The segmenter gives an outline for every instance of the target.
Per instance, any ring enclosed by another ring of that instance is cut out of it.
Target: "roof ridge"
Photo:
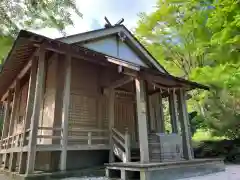
[[[122,27],[127,28],[123,25],[115,25],[111,27],[106,27],[108,28],[105,27],[98,29],[87,31],[80,33],[73,34],[68,36],[64,36],[59,38],[55,38],[55,40],[61,40],[67,38],[68,38],[76,36],[83,35],[90,33],[92,33],[105,30],[109,29],[113,29],[117,27]]]

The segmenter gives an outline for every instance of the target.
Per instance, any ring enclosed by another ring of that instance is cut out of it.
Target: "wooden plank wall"
[[[71,131],[72,129],[77,128],[81,128],[86,130],[89,129],[98,129],[102,127],[102,123],[97,121],[104,120],[100,117],[101,113],[99,102],[100,104],[102,99],[101,90],[99,87],[100,77],[100,73],[101,69],[97,66],[79,59],[73,59],[72,62],[71,90],[70,104],[69,125],[69,136],[83,136],[87,137],[87,132]],[[82,143],[87,143],[81,140],[69,140],[68,142],[69,144]],[[103,102],[104,104],[104,99]],[[95,135],[97,134],[92,134]]]
[[[53,127],[55,103],[56,87],[56,78],[57,74],[58,62],[57,56],[52,55],[54,56],[47,61],[46,74],[45,86],[44,90],[43,103],[41,111],[42,115],[40,115],[41,118],[39,122],[39,126],[42,127]],[[39,137],[38,142],[40,144],[50,144],[52,143],[52,139],[40,139]],[[53,132],[50,130],[39,130],[39,135],[53,135]]]
[[[17,133],[22,132],[23,130],[23,122],[25,117],[27,101],[28,92],[29,80],[27,81],[22,84],[21,85],[20,89],[19,98],[17,109],[16,115],[15,119],[16,117],[16,121],[17,125],[16,123],[14,129],[14,134]]]
[[[136,141],[138,138],[138,136],[136,134],[136,120],[135,111],[136,113],[135,106],[135,97],[134,95],[130,95],[122,92],[116,92],[116,94],[115,99],[116,97],[115,106],[115,122],[114,124],[115,128],[123,134],[125,133],[126,129],[127,128],[131,138],[132,142]]]
[[[108,121],[107,96],[103,94],[103,87],[107,87],[109,83],[121,78],[123,77],[117,72],[117,68],[113,69],[106,67],[97,65],[78,59],[72,59],[71,91],[69,113],[69,136],[87,136],[87,132],[71,131],[72,128],[81,128],[85,130],[97,129],[108,130]],[[45,86],[44,95],[39,124],[39,126],[48,127],[52,127],[58,123],[54,122],[54,116],[55,104],[57,80],[59,76],[59,71],[64,63],[59,63],[59,59],[56,55],[55,58],[51,58],[47,61]],[[137,139],[136,132],[136,128],[134,104],[135,99],[134,95],[130,96],[122,95],[117,93],[115,106],[116,122],[115,126],[120,132],[124,133],[126,127],[128,127],[130,133],[133,140]],[[50,139],[38,139],[38,144],[50,144],[54,142]],[[68,144],[75,144],[88,143],[82,140],[69,140]],[[38,134],[45,135],[53,135],[53,132],[49,130],[41,130]],[[92,136],[98,136],[100,133],[93,133]],[[58,120],[60,123],[61,119]]]
[[[103,95],[102,88],[107,86],[110,82],[113,82],[117,79],[123,78],[117,71],[117,69],[110,69],[104,66],[100,66],[77,59],[73,59],[72,64],[72,73],[70,107],[69,132],[69,136],[86,136],[86,133],[76,132],[71,132],[71,128],[95,129],[99,129],[108,130],[108,112],[107,99],[106,95]],[[124,133],[126,127],[128,127],[130,134],[135,141],[135,123],[134,96],[128,96],[121,94],[117,93],[116,97],[115,110],[116,119],[115,120],[115,126],[120,132]],[[82,142],[78,140],[70,140],[69,143],[71,144],[78,143]]]

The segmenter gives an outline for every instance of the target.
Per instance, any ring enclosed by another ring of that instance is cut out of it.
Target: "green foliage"
[[[56,28],[60,30],[60,31],[64,33],[64,30],[67,25],[73,25],[71,17],[74,12],[81,17],[82,15],[77,9],[74,0],[53,0],[49,1],[44,0],[40,1],[30,0],[10,0],[12,1],[6,0],[2,0],[0,3],[0,32],[3,34],[7,34],[12,36],[16,35],[19,29],[26,28],[31,28],[36,29],[46,27]]]
[[[189,114],[189,119],[191,128],[192,136],[194,136],[198,129],[206,129],[206,123],[204,117],[203,118],[200,114],[199,116],[197,111],[195,111],[190,113]]]
[[[58,29],[62,34],[65,34],[65,28],[69,25],[73,25],[72,16],[73,14],[77,14],[80,18],[82,15],[77,8],[74,0],[54,0],[48,1],[42,0],[38,1],[32,0],[10,0],[12,1],[6,0],[2,0],[0,3],[0,48],[0,69],[3,62],[7,54],[11,47],[15,37],[20,29],[38,29],[47,27],[54,28]]]
[[[3,63],[6,56],[6,55],[11,47],[13,42],[13,38],[9,36],[0,36],[0,48],[1,46],[0,51],[0,65]]]
[[[214,8],[209,17],[207,22],[207,26],[213,33],[212,37],[211,38],[211,45],[214,50],[211,54],[211,58],[216,58],[222,62],[224,63],[226,62],[239,63],[240,58],[239,55],[240,45],[239,47],[240,41],[240,37],[239,33],[240,29],[240,10],[239,1],[237,0],[216,0],[211,4]]]
[[[221,65],[214,67],[209,67],[199,68],[194,71],[191,78],[196,79],[203,83],[207,83],[211,84],[211,92],[205,92],[205,95],[199,94],[202,98],[199,98],[201,101],[204,116],[206,120],[206,123],[211,130],[214,136],[224,136],[230,139],[235,139],[240,138],[240,132],[239,130],[240,124],[239,120],[240,116],[240,88],[239,90],[240,84],[239,80],[240,78],[240,66],[235,64],[224,64],[226,65]]]
[[[194,146],[194,154],[196,158],[216,158],[216,157],[225,159],[224,160],[224,161],[234,163],[238,163],[240,162],[240,158],[239,153],[240,153],[239,148],[240,148],[240,144],[239,140],[210,140],[206,141],[203,141],[199,144],[198,142],[198,146]]]
[[[149,49],[157,59],[166,66],[168,70],[176,75],[184,76],[187,78],[188,76],[195,67],[202,67],[207,64],[212,62],[206,58],[206,52],[209,51],[208,43],[211,38],[211,34],[209,30],[206,26],[206,18],[210,12],[203,6],[207,7],[207,2],[203,3],[193,0],[189,1],[164,0],[166,1],[159,0],[157,6],[157,10],[149,15],[142,13],[140,16],[139,24],[136,29],[136,33],[139,38]]]
[[[194,0],[159,0],[157,4],[155,12],[148,14],[142,13],[135,32],[140,41],[147,46],[149,50],[166,68],[170,72],[175,75],[208,85],[212,88],[210,92],[198,90],[190,91],[192,98],[188,101],[190,113],[196,111],[197,113],[192,123],[194,132],[199,125],[203,125],[208,127],[214,135],[225,136],[232,139],[239,138],[240,134],[238,130],[240,126],[238,122],[239,121],[240,93],[240,58],[239,54],[240,46],[240,8],[238,0],[208,0],[204,1]]]

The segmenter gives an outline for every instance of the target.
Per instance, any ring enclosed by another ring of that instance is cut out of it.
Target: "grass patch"
[[[205,130],[201,129],[199,129],[194,135],[192,139],[193,139],[194,142],[209,141],[217,141],[222,140],[227,138],[224,137],[216,137],[212,136],[210,131]]]

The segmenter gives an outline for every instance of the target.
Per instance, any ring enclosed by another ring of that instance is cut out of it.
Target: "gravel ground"
[[[227,165],[226,167],[226,171],[203,176],[189,178],[181,179],[184,180],[240,180],[240,165]],[[64,180],[108,180],[105,178],[64,178],[66,179],[61,179]],[[2,175],[0,175],[0,180],[11,180],[9,179],[8,179]]]
[[[203,176],[189,178],[181,179],[184,180],[240,180],[240,165],[226,165],[226,171]],[[106,180],[106,178],[67,178],[63,180]]]
[[[225,172],[221,172],[208,175],[202,176],[191,178],[186,178],[182,180],[240,180],[240,165],[226,165],[226,170]]]

